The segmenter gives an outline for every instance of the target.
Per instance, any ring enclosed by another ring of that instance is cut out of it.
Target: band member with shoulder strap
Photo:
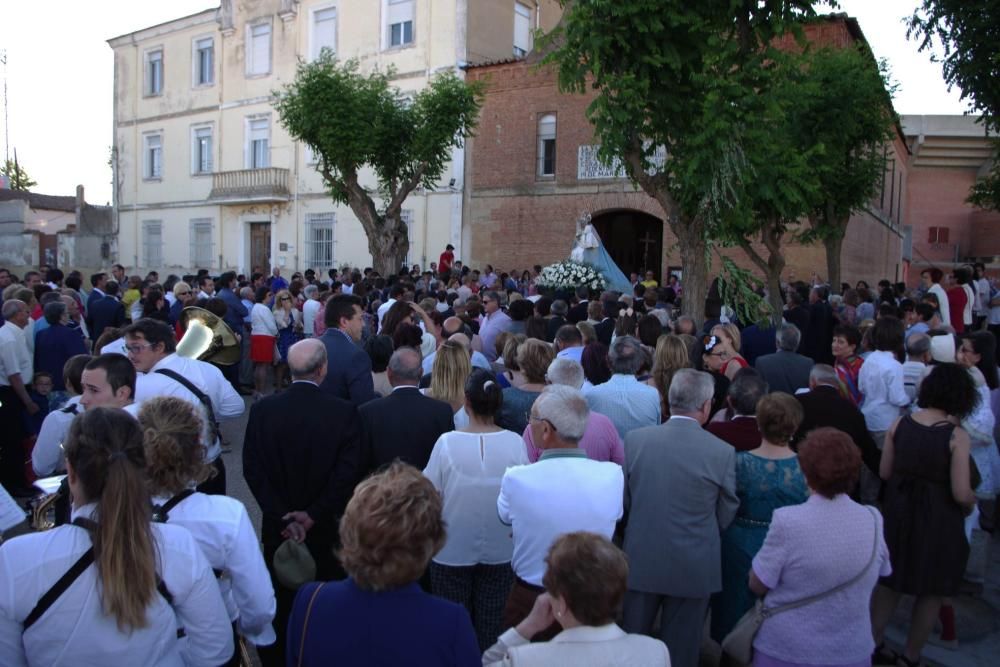
[[[198,487],[204,493],[223,495],[226,491],[225,467],[221,458],[222,451],[216,421],[239,416],[245,411],[244,401],[223,376],[218,368],[209,363],[179,356],[176,352],[176,343],[173,332],[166,323],[144,317],[126,328],[125,333],[129,358],[139,373],[137,381],[136,402],[140,405],[148,399],[163,396],[173,396],[187,401],[197,407],[204,423],[202,440],[207,448],[206,461],[214,466],[217,474]]]
[[[142,433],[136,420],[120,409],[92,408],[74,419],[64,444],[69,485],[74,499],[73,523],[42,532],[16,537],[0,545],[0,652],[6,665],[53,665],[139,664],[166,667],[182,664],[220,665],[230,658],[234,649],[226,610],[211,568],[190,532],[178,526],[154,524],[150,521],[150,501],[145,485],[145,457]],[[187,638],[180,642],[178,628],[183,628]]]
[[[147,481],[152,496],[154,520],[184,527],[189,531],[220,578],[219,583],[234,629],[252,643],[259,646],[273,644],[276,636],[271,624],[276,610],[275,593],[251,522],[243,503],[233,498],[196,492],[194,488],[211,474],[212,468],[204,462],[204,447],[201,443],[201,423],[193,407],[186,401],[173,397],[160,397],[143,402],[138,417],[143,433],[147,464]],[[238,665],[235,655],[230,664]]]

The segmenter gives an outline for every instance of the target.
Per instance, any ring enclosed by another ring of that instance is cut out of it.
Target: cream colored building
[[[371,264],[365,233],[348,207],[335,204],[326,193],[308,147],[289,138],[271,104],[272,94],[294,79],[297,62],[315,58],[324,46],[333,49],[339,59],[358,58],[363,70],[395,67],[395,83],[404,93],[418,91],[439,71],[458,71],[467,63],[510,58],[531,51],[533,29],[550,30],[561,13],[556,0],[223,0],[218,7],[108,40],[114,52],[114,203],[119,225],[118,261],[139,273],[149,269],[179,273],[199,268],[247,272],[278,267],[290,271]],[[458,149],[435,190],[411,192],[404,205],[410,228],[410,263],[429,264],[451,242],[462,257],[463,150]]]

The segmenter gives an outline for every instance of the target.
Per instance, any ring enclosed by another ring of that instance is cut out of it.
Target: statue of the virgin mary
[[[607,252],[599,236],[591,223],[591,215],[586,211],[576,222],[576,231],[575,244],[570,255],[571,260],[592,265],[602,273],[608,284],[608,288],[627,295],[631,294],[631,287],[627,278]]]

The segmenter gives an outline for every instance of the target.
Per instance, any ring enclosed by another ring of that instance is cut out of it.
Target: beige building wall
[[[289,271],[326,268],[308,260],[317,216],[332,227],[334,265],[368,266],[372,261],[362,227],[348,207],[334,204],[310,161],[308,147],[293,141],[281,126],[270,96],[294,79],[297,62],[313,58],[317,50],[320,18],[335,16],[335,52],[340,59],[357,58],[363,70],[394,68],[396,85],[404,92],[420,91],[436,72],[456,71],[469,62],[513,57],[516,0],[412,0],[412,43],[390,46],[389,0],[224,0],[219,7],[110,39],[115,61],[114,136],[115,207],[120,222],[119,261],[139,273],[153,268],[179,273],[197,269],[250,271],[278,266]],[[455,245],[461,258],[464,150],[458,149],[435,190],[412,192],[403,207],[410,217],[410,262],[424,265],[435,260],[446,242]],[[552,28],[560,13],[557,0],[518,0],[533,12],[533,27]],[[266,127],[266,169],[252,170],[251,133]],[[211,39],[212,57],[210,82],[200,83],[198,48]],[[197,139],[210,134],[210,166],[199,162]],[[151,62],[161,62],[159,91],[152,90]],[[261,57],[261,33],[267,34],[267,58]],[[159,160],[150,156],[158,143]],[[370,172],[362,181],[375,185]]]

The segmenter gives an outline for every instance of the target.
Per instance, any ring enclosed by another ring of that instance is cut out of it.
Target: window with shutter
[[[143,222],[142,231],[143,255],[143,264],[146,268],[153,269],[159,268],[163,266],[162,255],[162,221],[158,220],[149,220]]]
[[[548,114],[541,117],[538,123],[538,144],[537,167],[537,175],[541,177],[555,176],[556,123],[556,114]]]
[[[146,53],[146,95],[151,96],[162,94],[163,82],[163,53],[162,49],[157,49]]]
[[[213,223],[211,219],[193,219],[190,225],[190,249],[191,265],[193,269],[203,268],[210,269],[214,266],[213,251]]]
[[[532,47],[532,34],[531,30],[532,22],[532,11],[529,7],[519,2],[515,2],[514,25],[514,34],[513,53],[515,56],[522,57],[528,53]]]
[[[322,272],[334,266],[334,228],[336,220],[336,215],[333,211],[324,213],[313,213],[305,215],[306,243],[306,267]]]
[[[312,60],[318,58],[323,48],[327,48],[336,53],[337,20],[336,7],[328,7],[314,10],[312,14],[311,55]]]
[[[248,27],[248,36],[246,42],[246,73],[251,76],[269,74],[271,67],[271,23],[259,23]]]
[[[387,0],[386,24],[387,28],[387,43],[389,48],[402,46],[413,43],[414,39],[413,33],[414,19],[414,0]]]
[[[943,244],[947,244],[949,241],[949,231],[950,231],[948,227],[938,227],[937,230],[938,243]]]
[[[406,256],[403,261],[404,265],[409,266],[413,248],[413,241],[414,237],[413,228],[413,222],[414,218],[413,211],[409,209],[400,210],[400,217],[406,226],[407,230],[407,237],[409,241],[408,251]]]
[[[269,156],[269,119],[265,118],[249,119],[247,127],[247,157],[246,168],[253,169],[265,168],[270,166]]]
[[[195,40],[194,57],[194,83],[198,86],[206,86],[211,85],[214,81],[214,42],[213,38],[209,37]]]
[[[162,177],[162,135],[158,134],[144,134],[144,140],[145,146],[144,153],[145,157],[144,172],[145,179],[158,179]]]
[[[202,126],[193,128],[192,139],[192,173],[197,174],[207,174],[212,172],[213,165],[212,158],[212,128],[209,126]]]

